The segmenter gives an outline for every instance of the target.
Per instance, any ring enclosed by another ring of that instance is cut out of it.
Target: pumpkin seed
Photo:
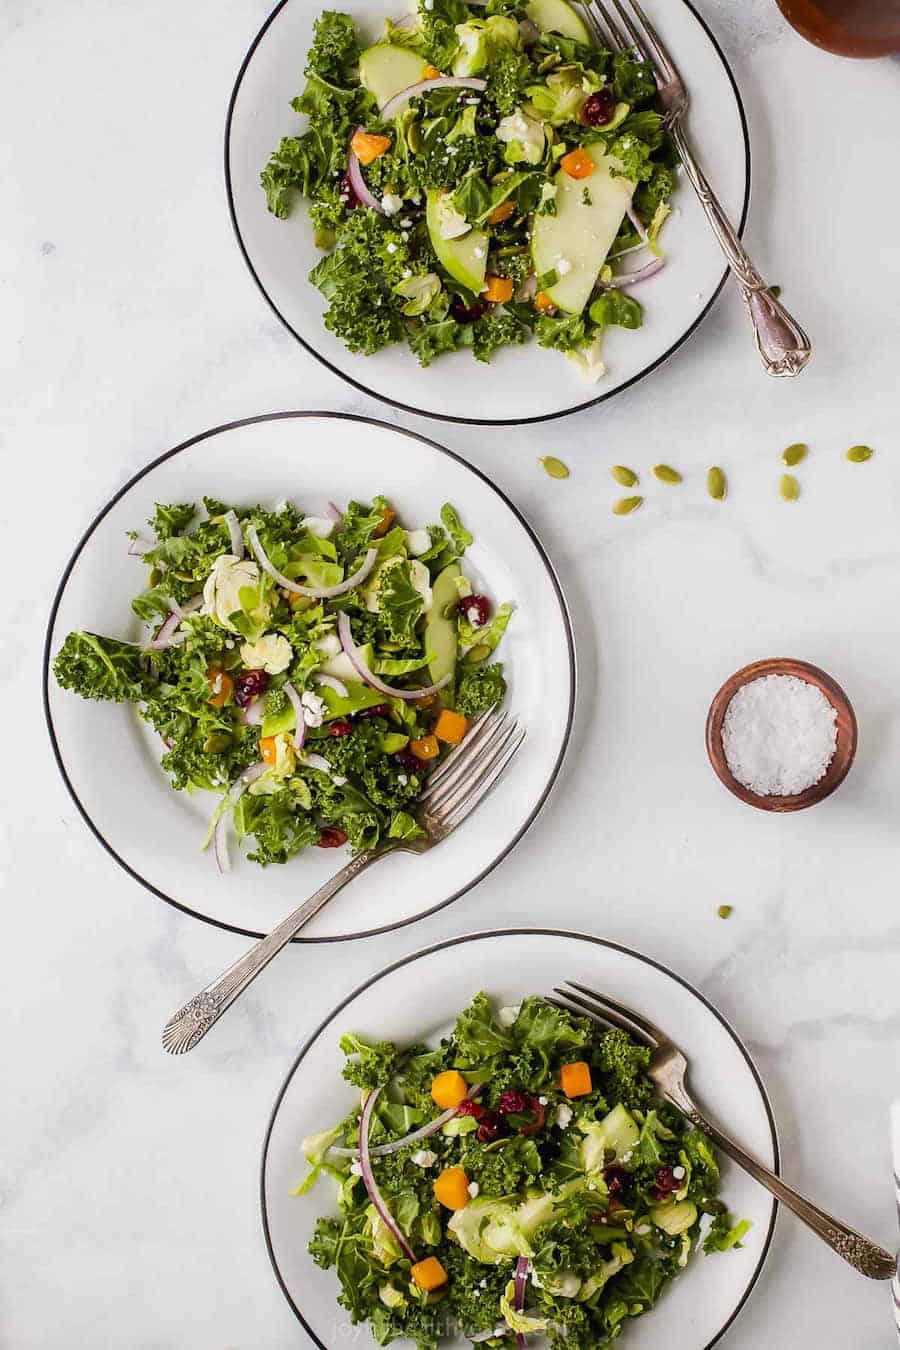
[[[717,912],[719,918],[726,919],[730,916],[733,911],[733,905],[723,904],[718,907]]]
[[[491,649],[488,644],[482,643],[471,648],[466,654],[464,658],[465,662],[471,664],[479,664],[485,660],[491,653]]]
[[[566,464],[557,458],[548,456],[549,457],[541,457],[538,462],[541,464],[547,474],[554,479],[566,479],[569,475],[569,470]]]
[[[808,446],[803,443],[795,443],[785,448],[782,454],[782,462],[789,467],[794,467],[800,463],[806,456],[808,452]]]
[[[613,505],[612,509],[613,513],[620,516],[629,514],[640,508],[644,500],[642,496],[632,496],[619,499]]]
[[[874,452],[872,448],[864,445],[856,445],[847,450],[846,455],[847,460],[853,463],[862,463],[867,461],[873,456]]]
[[[658,464],[653,467],[653,472],[658,480],[671,485],[682,483],[682,476],[677,470],[670,466],[665,464]]]
[[[722,469],[717,466],[711,466],[708,471],[707,476],[707,489],[710,496],[714,499],[719,501],[724,500],[727,494],[727,482],[726,477]]]
[[[214,732],[207,736],[203,746],[205,753],[222,753],[231,745],[231,737],[226,733],[218,732]]]
[[[800,486],[799,482],[795,476],[791,474],[785,474],[781,476],[780,485],[780,491],[782,498],[786,501],[796,501],[800,495]]]
[[[621,465],[612,466],[611,474],[615,481],[619,484],[625,487],[631,487],[637,485],[639,481],[638,475],[628,467]]]

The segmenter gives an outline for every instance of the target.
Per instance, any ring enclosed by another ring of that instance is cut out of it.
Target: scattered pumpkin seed
[[[491,653],[491,647],[487,644],[478,644],[470,649],[466,654],[464,658],[465,662],[471,664],[479,664],[485,660]]]
[[[847,460],[853,463],[862,463],[867,461],[873,456],[874,452],[872,448],[864,445],[856,445],[847,450],[846,455]]]
[[[638,475],[628,467],[620,465],[615,465],[611,470],[612,476],[616,482],[625,487],[631,487],[637,485],[639,481]]]
[[[718,907],[717,912],[719,918],[726,919],[733,913],[733,906],[728,904],[723,904]]]
[[[632,496],[619,499],[613,505],[612,510],[614,514],[621,516],[630,514],[642,506],[644,500],[642,496]]]
[[[800,495],[800,486],[799,482],[795,476],[791,474],[783,474],[780,481],[780,491],[782,498],[786,501],[796,501]]]
[[[665,464],[658,464],[653,467],[653,472],[657,479],[665,483],[672,485],[678,484],[682,482],[682,476],[677,470],[670,466]]]
[[[795,443],[785,448],[782,454],[782,460],[785,465],[789,467],[794,467],[800,463],[806,456],[808,452],[808,446],[803,443]]]
[[[538,461],[549,476],[555,479],[566,479],[569,475],[569,470],[566,464],[559,459],[554,457],[546,456],[548,457],[541,457]]]
[[[207,736],[203,748],[206,753],[222,753],[231,745],[231,738],[227,733],[217,732],[213,732]]]
[[[711,466],[708,471],[707,476],[707,489],[710,496],[714,499],[719,501],[724,500],[727,494],[727,480],[724,472],[719,466]]]

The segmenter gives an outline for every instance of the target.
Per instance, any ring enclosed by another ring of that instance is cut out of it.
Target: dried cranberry
[[[532,1103],[534,1099],[527,1094],[514,1091],[507,1091],[502,1094],[497,1106],[497,1111],[501,1114],[528,1114],[532,1109]]]
[[[469,323],[474,322],[484,314],[485,310],[484,303],[476,299],[471,305],[467,305],[459,295],[454,295],[450,304],[450,313],[455,320],[460,323]]]
[[[346,173],[341,181],[340,192],[340,198],[347,210],[353,210],[361,204],[349,175]]]
[[[487,597],[480,595],[473,595],[459,599],[458,609],[472,626],[479,627],[487,623],[490,612],[490,603]]]
[[[485,1108],[474,1100],[465,1100],[459,1105],[457,1113],[462,1116],[467,1116],[479,1119],[485,1115]]]
[[[652,1194],[655,1201],[664,1201],[667,1196],[679,1188],[679,1182],[670,1166],[662,1166],[657,1171]]]
[[[323,848],[335,848],[340,847],[347,842],[347,835],[343,830],[335,826],[326,826],[321,830],[318,842],[318,847]]]
[[[400,766],[407,772],[417,774],[421,772],[422,767],[422,763],[412,752],[407,749],[403,749],[395,753],[394,758]]]
[[[614,115],[616,104],[615,96],[612,88],[605,86],[588,97],[582,107],[579,114],[579,121],[588,126],[601,126],[610,122]]]
[[[353,726],[351,722],[346,720],[335,720],[328,724],[328,734],[333,737],[344,737],[353,733]]]
[[[611,1166],[604,1169],[604,1179],[610,1196],[614,1197],[623,1193],[628,1184],[629,1175],[623,1168],[616,1166]]]
[[[360,719],[366,719],[378,716],[382,717],[387,715],[390,707],[386,704],[379,704],[372,707],[362,710],[357,714]]]
[[[476,1137],[481,1144],[489,1144],[503,1135],[506,1128],[503,1118],[496,1112],[486,1112],[481,1118]]]
[[[265,670],[259,669],[240,671],[234,678],[233,690],[235,701],[240,707],[247,707],[253,700],[266,692],[270,681],[270,676]]]

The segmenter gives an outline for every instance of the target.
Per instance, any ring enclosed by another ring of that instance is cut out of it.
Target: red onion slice
[[[524,1312],[526,1286],[530,1263],[527,1258],[520,1256],[517,1261],[514,1278],[514,1310],[519,1313]],[[526,1335],[520,1331],[516,1336],[517,1350],[525,1350],[527,1343]]]
[[[330,688],[341,698],[348,698],[349,692],[345,684],[335,676],[317,673],[313,677],[316,683],[322,686]]]
[[[483,92],[486,87],[486,80],[478,77],[442,76],[418,82],[401,91],[389,100],[381,110],[380,115],[383,121],[391,121],[411,98],[427,93],[434,89],[460,88]]]
[[[214,852],[219,872],[223,874],[230,870],[230,860],[228,855],[226,834],[228,810],[226,807],[216,823],[213,836]],[[228,791],[230,811],[233,811],[247,787],[264,773],[267,766],[260,761],[246,770],[234,781]]]
[[[627,213],[629,220],[641,239],[644,246],[649,247],[649,240],[646,229],[636,212],[632,204],[628,204]]]
[[[376,1182],[372,1168],[368,1137],[372,1115],[381,1089],[377,1088],[368,1095],[361,1114],[359,1128],[359,1160],[362,1179],[371,1202],[382,1220],[394,1236],[406,1258],[414,1265],[417,1257],[384,1201]]]
[[[407,1147],[423,1141],[437,1133],[444,1125],[459,1114],[459,1106],[445,1111],[421,1127],[400,1139],[370,1149],[370,1156],[374,1157],[387,1156]],[[334,1156],[357,1157],[359,1150],[333,1146],[330,1151]],[[464,1101],[474,1100],[483,1090],[484,1084],[476,1084],[469,1089]]]
[[[377,550],[373,548],[368,550],[364,562],[354,574],[337,585],[330,587],[304,587],[289,579],[274,568],[263,549],[254,525],[250,525],[247,532],[249,544],[260,566],[279,586],[296,594],[315,599],[330,599],[344,594],[361,584],[370,573],[377,559]]]
[[[243,720],[245,725],[252,726],[260,726],[264,719],[265,696],[259,696],[251,701],[243,710]]]
[[[186,634],[178,634],[176,630],[180,624],[182,616],[180,612],[171,612],[148,645],[149,649],[157,651],[165,650],[174,645],[179,645],[186,640]]]
[[[380,200],[374,196],[367,186],[359,159],[352,147],[352,142],[348,149],[348,177],[353,190],[360,203],[380,214],[385,214]],[[364,128],[358,126],[357,131],[364,132]]]
[[[306,738],[307,727],[301,698],[291,682],[287,682],[284,687],[284,692],[294,710],[296,718],[296,725],[294,735],[294,745],[297,750],[302,749]]]
[[[343,513],[339,507],[332,501],[327,502],[327,508],[330,515],[336,522],[340,522],[343,517]]]
[[[244,542],[241,528],[236,512],[232,509],[225,513],[223,519],[229,530],[231,545],[231,552],[240,560],[244,555]]]
[[[452,677],[449,673],[435,684],[412,690],[402,690],[386,683],[369,670],[353,640],[350,622],[345,611],[341,611],[338,616],[337,628],[343,649],[360,678],[381,693],[406,701],[413,701],[433,695],[446,685]]]
[[[665,266],[666,258],[655,258],[644,266],[634,271],[620,274],[612,277],[610,281],[602,283],[604,290],[616,289],[640,283],[657,274]]]

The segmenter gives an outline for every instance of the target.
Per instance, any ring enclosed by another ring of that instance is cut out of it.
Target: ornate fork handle
[[[221,975],[192,998],[168,1020],[163,1032],[163,1045],[169,1053],[180,1054],[193,1049],[227,1009],[273,959],[337,892],[374,862],[394,850],[394,846],[379,848],[360,853]]]
[[[667,1094],[669,1100],[699,1128],[709,1135],[721,1150],[790,1209],[851,1266],[868,1278],[882,1280],[891,1279],[897,1270],[896,1258],[866,1237],[818,1207],[794,1190],[705,1117],[686,1093],[674,1092]]]
[[[704,209],[729,266],[737,281],[753,326],[757,347],[767,373],[776,377],[794,376],[800,373],[809,361],[812,351],[809,337],[788,311],[772,293],[743,247],[692,150],[680,120],[671,123],[670,131],[687,175]]]

